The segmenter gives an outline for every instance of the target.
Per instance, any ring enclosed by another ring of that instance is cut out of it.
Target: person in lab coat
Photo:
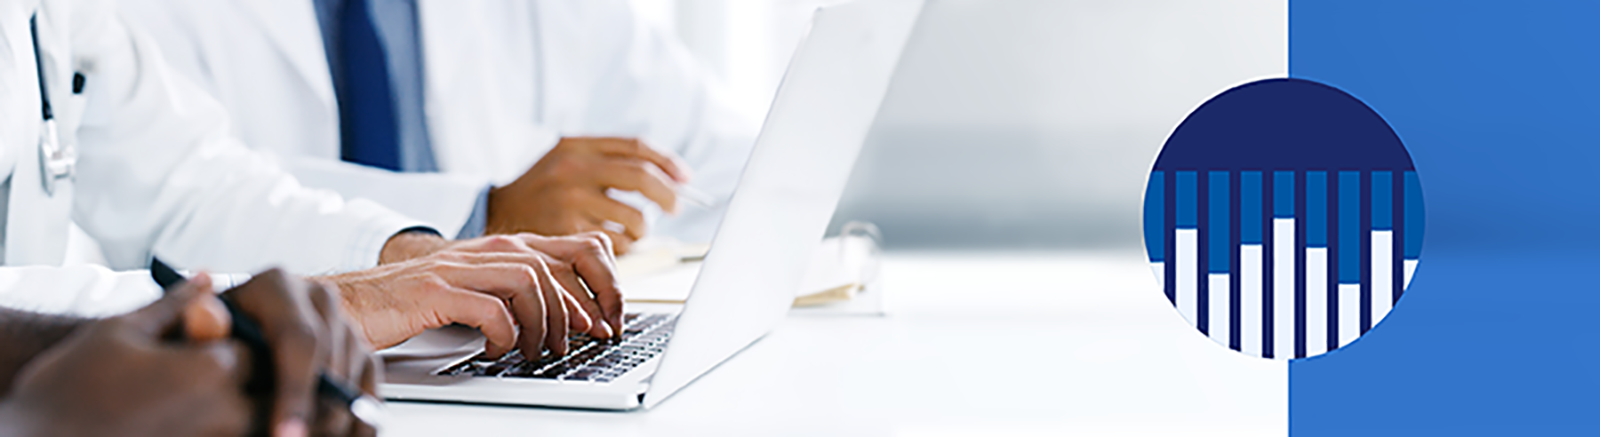
[[[683,205],[676,186],[686,184],[721,200],[731,194],[759,126],[724,103],[687,51],[674,39],[640,21],[626,0],[546,1],[342,0],[126,0],[124,10],[130,21],[155,36],[174,66],[223,102],[243,143],[276,157],[305,184],[371,200],[463,236],[523,230],[552,236],[585,231],[607,231],[620,253],[647,233],[693,242],[708,242],[722,210]],[[679,213],[656,221],[662,210]],[[363,149],[376,141],[377,154]]]
[[[307,435],[375,435],[376,429],[329,402],[317,402],[313,381],[319,373],[354,390],[376,395],[379,364],[351,327],[339,318],[332,293],[315,282],[304,282],[275,270],[255,277],[246,284],[223,294],[236,308],[259,323],[272,359],[269,366],[255,366],[249,347],[229,337],[229,315],[204,274],[177,285],[159,301],[129,314],[99,320],[40,314],[0,308],[0,436],[72,436]],[[261,383],[272,389],[247,391],[247,385]],[[259,410],[271,416],[256,417]]]
[[[330,192],[301,187],[293,177],[228,135],[226,114],[203,90],[168,70],[154,42],[123,25],[111,0],[21,0],[0,4],[0,187],[0,254],[0,306],[42,313],[102,316],[123,312],[155,300],[161,292],[141,269],[156,255],[181,268],[222,272],[252,272],[278,264],[294,274],[312,275],[336,292],[364,340],[382,349],[430,328],[456,322],[477,327],[487,335],[491,355],[516,348],[565,352],[568,328],[606,337],[621,327],[621,298],[614,285],[610,241],[601,233],[556,238],[524,234],[455,241],[443,239],[435,227],[362,199],[346,200]],[[61,266],[69,220],[102,244],[110,268],[102,266]]]

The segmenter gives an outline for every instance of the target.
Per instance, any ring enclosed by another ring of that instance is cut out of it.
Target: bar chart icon
[[[1144,235],[1151,266],[1167,298],[1190,325],[1221,345],[1254,356],[1277,359],[1310,358],[1348,345],[1378,325],[1399,302],[1418,265],[1425,219],[1421,186],[1415,169],[1398,136],[1375,111],[1351,95],[1330,86],[1299,79],[1272,79],[1243,85],[1223,92],[1198,108],[1171,134],[1149,176],[1144,201]]]

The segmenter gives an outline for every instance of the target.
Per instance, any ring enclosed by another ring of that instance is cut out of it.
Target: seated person
[[[358,328],[355,333],[378,348],[394,345],[429,328],[460,322],[484,331],[491,355],[517,348],[565,353],[568,329],[583,330],[604,339],[621,328],[622,299],[615,286],[609,237],[600,232],[564,237],[518,234],[452,241],[441,236],[436,225],[406,217],[371,202],[300,186],[293,177],[228,135],[228,121],[220,107],[201,90],[171,73],[150,40],[120,24],[114,3],[97,0],[46,0],[16,8],[0,8],[0,34],[28,49],[0,57],[0,181],[0,285],[0,306],[40,313],[103,316],[123,312],[155,300],[161,292],[141,269],[156,255],[178,268],[243,273],[278,264],[293,274],[315,276],[327,283]],[[62,266],[68,222],[75,222],[100,243],[111,267]]]
[[[708,242],[723,210],[688,204],[679,187],[692,186],[715,201],[731,195],[760,125],[734,110],[716,91],[707,75],[677,39],[644,23],[627,0],[487,0],[461,3],[408,0],[124,0],[122,6],[130,24],[153,36],[176,71],[216,97],[234,121],[233,133],[249,147],[276,158],[305,184],[372,201],[436,225],[449,236],[523,232],[556,235],[595,231],[607,233],[619,254],[645,235],[660,235],[688,242]]]
[[[161,300],[128,314],[104,319],[75,318],[0,309],[0,435],[13,436],[150,436],[243,435],[304,436],[312,432],[318,435],[375,435],[373,427],[351,417],[345,406],[316,400],[315,382],[319,374],[374,395],[381,368],[353,327],[340,317],[336,296],[324,285],[299,280],[274,269],[221,294],[261,326],[272,360],[259,362],[240,341],[229,338],[230,315],[212,291],[211,279],[203,274],[172,288]]]

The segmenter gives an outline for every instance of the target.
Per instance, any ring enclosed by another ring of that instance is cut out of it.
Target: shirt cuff
[[[487,217],[487,205],[490,192],[493,186],[486,186],[479,194],[469,217],[457,234],[456,239],[469,239],[483,236],[486,231]]]

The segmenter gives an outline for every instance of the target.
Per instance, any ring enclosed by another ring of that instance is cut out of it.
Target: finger
[[[636,139],[624,138],[598,138],[596,145],[598,149],[607,154],[645,160],[653,164],[678,183],[688,183],[692,177],[689,167],[685,164],[675,154],[663,153]]]
[[[543,308],[547,313],[546,324],[547,330],[544,337],[544,342],[547,349],[558,356],[567,354],[568,315],[561,297],[567,293],[555,280],[546,263],[541,263],[537,270],[540,287],[540,294],[543,299]]]
[[[590,332],[597,325],[604,325],[603,321],[597,322],[599,316],[590,316],[587,312],[583,310],[581,304],[573,297],[571,293],[562,293],[563,299],[562,298],[563,306],[568,313],[569,331],[576,332]]]
[[[631,251],[631,246],[637,241],[627,236],[610,230],[598,230],[609,238],[607,240],[612,242],[612,246],[614,251],[609,253],[616,255],[625,255]]]
[[[443,325],[457,323],[477,328],[487,338],[485,354],[494,357],[498,357],[516,347],[518,335],[516,324],[502,299],[464,288],[446,287],[440,292],[427,294],[425,308],[433,308]]]
[[[623,297],[617,282],[614,257],[608,249],[612,243],[608,236],[598,235],[586,235],[573,238],[567,238],[562,246],[568,248],[566,260],[580,277],[598,305],[598,311],[590,314],[599,314],[610,326],[613,332],[620,333],[622,328],[623,308]]]
[[[362,391],[376,399],[381,399],[377,394],[378,383],[382,378],[382,368],[376,356],[369,356],[364,365],[361,375],[360,386]],[[357,420],[350,435],[360,437],[374,437],[377,435],[376,424],[371,424]]]
[[[626,236],[633,240],[643,238],[648,230],[648,225],[642,212],[632,207],[601,194],[592,196],[584,201],[578,208],[584,211],[592,218],[601,223],[608,221],[622,225]]]
[[[351,373],[347,371],[351,366],[350,362],[359,358],[352,357],[352,337],[348,333],[334,296],[325,286],[317,282],[312,282],[307,287],[310,300],[323,328],[322,336],[329,352],[326,356],[326,362],[323,366],[323,373],[333,377],[339,382],[352,381]]]
[[[254,407],[240,390],[249,378],[251,358],[247,347],[236,341],[219,341],[197,346],[185,346],[174,353],[173,357],[193,364],[180,367],[193,388],[210,393],[203,396],[207,400],[203,405],[204,411],[194,415],[197,422],[194,428],[204,430],[209,435],[243,435],[253,428]]]
[[[341,436],[350,434],[356,422],[349,411],[348,406],[329,396],[319,396],[317,400],[318,415],[315,421],[313,436]]]
[[[184,310],[182,324],[184,333],[184,337],[194,342],[206,342],[218,340],[225,338],[230,334],[231,317],[222,301],[210,293],[203,293],[190,301]]]
[[[162,298],[149,305],[123,317],[131,330],[150,335],[161,335],[182,322],[182,315],[193,300],[211,292],[211,279],[207,273],[201,273],[165,292]]]
[[[598,310],[589,310],[589,314],[597,316],[606,321],[615,332],[619,332],[622,326],[623,298],[618,285],[615,270],[615,259],[612,251],[614,234],[598,232],[587,233],[561,237],[546,237],[529,234],[519,235],[530,247],[553,256],[568,264],[580,277],[598,305]]]
[[[608,160],[600,164],[596,177],[603,186],[621,190],[638,192],[658,205],[664,211],[671,213],[677,211],[677,197],[675,189],[677,183],[673,181],[657,167],[645,161],[633,159],[618,158]]]
[[[588,322],[581,327],[573,328],[599,338],[611,338],[612,332],[601,309],[570,264],[563,262],[549,262],[550,270],[565,291],[564,300],[571,302],[577,311],[568,310],[582,316],[573,319],[583,318]]]
[[[326,361],[327,341],[322,334],[324,327],[308,301],[306,283],[277,269],[273,269],[256,275],[244,285],[226,293],[227,297],[258,323],[271,350],[271,361],[273,365],[274,398],[270,422],[275,435],[304,435],[308,429],[315,405],[315,385],[320,365]]]

